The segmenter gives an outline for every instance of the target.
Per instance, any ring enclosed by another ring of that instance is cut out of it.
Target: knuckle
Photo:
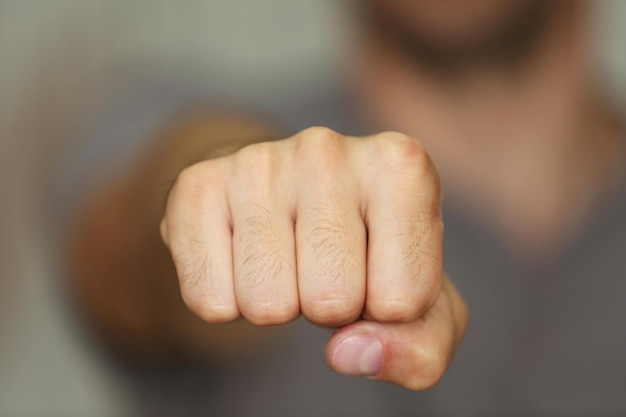
[[[369,290],[366,306],[367,311],[376,321],[383,322],[407,322],[412,321],[424,315],[435,303],[439,296],[441,284],[439,279],[426,279],[416,284],[402,287],[398,286],[392,291],[385,289],[375,294],[373,289]]]
[[[238,311],[235,303],[224,299],[223,295],[214,286],[214,282],[219,278],[217,268],[208,254],[202,254],[191,241],[185,251],[177,252],[173,257],[179,279],[179,283],[182,299],[190,310],[206,321],[215,323],[230,321],[237,317]]]
[[[349,323],[357,319],[361,313],[362,309],[362,305],[351,298],[341,297],[323,297],[309,302],[303,306],[303,314],[309,320],[314,323],[324,325],[331,325],[335,326]]]
[[[173,203],[177,205],[182,204],[197,208],[203,204],[213,191],[219,190],[221,186],[220,178],[211,161],[204,161],[189,166],[185,168],[179,173],[175,182],[170,191],[168,198],[168,206]]]
[[[181,291],[183,300],[189,309],[203,320],[210,323],[222,323],[231,321],[235,319],[239,316],[239,312],[235,303],[219,304],[212,302],[210,297],[204,296],[200,296],[192,291]]]
[[[447,351],[434,343],[417,346],[413,352],[413,367],[419,371],[413,373],[406,383],[406,388],[417,391],[425,390],[433,387],[441,380],[447,369],[449,361]]]
[[[261,326],[265,326],[285,324],[294,320],[299,316],[299,306],[297,300],[292,300],[280,301],[274,300],[249,302],[241,306],[241,311],[247,321],[253,324]]]
[[[280,154],[275,143],[269,142],[259,142],[247,146],[241,149],[235,156],[234,161],[233,178],[240,193],[244,190],[248,193],[255,194],[270,190],[274,187],[276,180],[281,176],[280,167]]]
[[[424,313],[435,304],[441,292],[442,284],[442,279],[441,266],[434,266],[430,269],[437,269],[438,271],[429,276],[426,277],[420,281],[417,293],[419,297],[417,303],[417,308],[420,314]]]
[[[400,297],[389,298],[371,301],[368,305],[368,312],[376,321],[385,322],[407,322],[415,319],[419,313],[419,307],[415,299],[410,299],[405,296]]]
[[[185,168],[180,172],[170,194],[177,195],[184,194],[182,195],[195,194],[202,184],[201,178],[203,177],[204,171],[200,163],[196,163]]]
[[[386,132],[378,136],[380,145],[378,149],[379,154],[385,167],[395,170],[401,170],[405,172],[423,175],[431,172],[433,167],[429,156],[421,143],[414,138],[404,134],[396,132]]]
[[[433,306],[439,297],[443,283],[443,267],[441,257],[433,255],[434,256],[428,256],[422,264],[422,270],[417,288],[418,300],[417,302],[420,313],[425,313],[429,308]]]
[[[239,150],[236,155],[236,159],[239,165],[248,169],[252,166],[259,167],[269,164],[273,158],[275,153],[274,148],[274,144],[271,142],[258,142],[246,146]]]
[[[315,165],[322,165],[322,168],[329,169],[338,167],[337,163],[342,161],[344,155],[345,143],[344,137],[340,134],[328,128],[322,127],[311,127],[301,132],[297,137],[297,145],[296,147],[297,157],[300,162],[304,162],[315,163]]]
[[[330,141],[335,141],[341,137],[339,133],[329,128],[321,126],[313,126],[303,130],[300,134],[300,138],[305,141],[312,142],[319,142],[324,143]]]

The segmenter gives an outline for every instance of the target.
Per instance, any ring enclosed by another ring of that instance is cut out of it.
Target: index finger
[[[366,139],[376,141],[377,146],[367,146],[366,156],[372,163],[361,164],[369,171],[362,176],[365,180],[363,193],[366,197],[364,215],[368,233],[366,316],[378,321],[410,321],[423,315],[434,303],[439,293],[442,279],[443,224],[441,220],[441,197],[440,182],[435,167],[420,143],[413,138],[397,133],[385,133]]]

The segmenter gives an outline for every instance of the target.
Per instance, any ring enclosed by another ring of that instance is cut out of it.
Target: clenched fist
[[[293,320],[301,314],[313,323],[340,328],[327,345],[327,359],[338,372],[388,381],[412,389],[426,389],[441,379],[468,325],[465,304],[442,272],[442,250],[441,189],[437,171],[418,140],[398,133],[385,133],[363,138],[347,137],[325,128],[309,128],[288,139],[250,145],[233,154],[200,162],[182,171],[170,194],[161,228],[162,237],[171,252],[179,278],[182,296],[189,308],[205,320],[214,323],[230,321],[240,316],[257,325],[279,325]]]

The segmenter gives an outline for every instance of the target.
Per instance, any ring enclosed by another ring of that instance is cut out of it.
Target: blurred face
[[[514,51],[527,44],[539,32],[547,12],[556,1],[551,0],[368,0],[369,19],[387,36],[411,49],[411,53],[427,59],[453,62],[479,56],[489,56]]]

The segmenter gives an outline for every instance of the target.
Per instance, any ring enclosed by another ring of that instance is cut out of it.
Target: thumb
[[[382,323],[363,320],[352,323],[338,330],[331,338],[327,345],[326,354],[330,366],[338,372],[348,375],[366,377],[391,383],[413,390],[423,390],[432,387],[441,379],[449,365],[464,335],[468,320],[467,307],[450,281],[445,278],[441,293],[436,302],[425,315],[409,323]]]

